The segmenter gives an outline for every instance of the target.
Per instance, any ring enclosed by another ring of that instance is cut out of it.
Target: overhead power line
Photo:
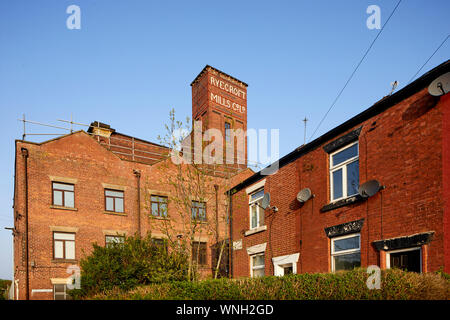
[[[331,110],[334,106],[341,95],[351,80],[361,64],[367,55],[378,38],[393,15],[396,10],[400,4],[402,0],[399,0],[395,7],[382,27],[360,60],[356,67],[353,71],[343,87],[340,91],[327,111],[324,116],[321,120],[311,136],[310,135],[309,141],[310,141],[317,131]]]
[[[409,81],[408,84],[412,82],[414,79],[419,73],[423,68],[431,59],[436,53],[443,45],[448,39],[450,36],[450,35],[447,35],[445,38],[437,48],[432,54],[418,70],[414,75]]]

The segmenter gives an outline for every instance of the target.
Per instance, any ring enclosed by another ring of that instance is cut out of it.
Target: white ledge
[[[267,226],[265,225],[249,230],[245,231],[245,236],[251,235],[253,234],[267,230]]]

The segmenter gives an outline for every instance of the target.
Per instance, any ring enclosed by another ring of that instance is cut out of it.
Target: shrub
[[[238,279],[233,280],[227,279],[208,280],[197,282],[191,282],[185,281],[144,286],[140,286],[131,291],[125,292],[117,288],[110,292],[90,297],[96,299],[140,299],[157,300],[161,299],[178,300],[365,300],[369,299],[373,300],[438,299],[450,300],[450,282],[440,275],[431,273],[420,274],[398,270],[390,270],[382,271],[381,280],[381,289],[368,289],[366,283],[368,275],[364,269],[356,269],[352,271],[324,274],[300,274],[281,277],[270,277]]]
[[[159,246],[154,243],[150,235],[144,238],[134,236],[125,238],[124,243],[115,243],[105,247],[94,244],[92,254],[84,258],[80,261],[81,273],[81,289],[75,289],[71,291],[71,295],[75,298],[79,298],[85,296],[95,294],[116,288],[123,290],[129,290],[138,285],[186,280],[187,274],[187,257],[176,249],[168,250]]]

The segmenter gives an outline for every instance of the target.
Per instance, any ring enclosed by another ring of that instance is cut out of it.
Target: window
[[[61,206],[65,207],[74,208],[74,185],[72,184],[62,183],[56,182],[52,182],[52,194],[53,202],[52,200],[53,205],[57,206]]]
[[[192,208],[191,206],[192,214],[192,218],[193,220],[202,221],[206,221],[206,203],[204,202],[192,201]]]
[[[387,253],[387,260],[386,258],[388,268],[398,268],[407,271],[421,273],[422,264],[421,261],[421,248],[412,248],[410,249],[405,249],[392,251]]]
[[[192,247],[192,261],[196,264],[198,260],[198,265],[206,265],[207,261],[206,256],[206,243],[204,242],[193,242]]]
[[[331,249],[332,271],[346,270],[350,270],[361,265],[360,252],[360,234],[353,234],[340,237],[332,238],[331,241]]]
[[[123,236],[114,235],[116,236],[108,235],[106,235],[105,237],[105,241],[106,247],[109,247],[114,245],[115,244],[123,244],[125,239],[125,237]]]
[[[65,284],[55,284],[53,289],[54,295],[54,300],[70,300],[72,299],[70,295],[68,293],[67,285]]]
[[[152,195],[151,198],[151,212],[152,216],[157,217],[167,217],[168,205],[167,206],[168,200],[168,198],[163,196]]]
[[[168,251],[167,240],[158,238],[152,238],[152,241],[154,245],[162,250],[163,250],[167,253]]]
[[[73,260],[75,259],[75,233],[55,232],[53,233],[54,255],[54,259]]]
[[[264,225],[264,210],[260,207],[264,194],[264,189],[261,189],[251,194],[250,195],[249,207],[250,209],[250,229],[254,229],[256,228]]]
[[[258,254],[250,256],[251,262],[251,277],[261,277],[265,275],[265,260],[264,262],[265,257],[264,254]]]
[[[282,276],[290,274],[296,274],[297,272],[297,264],[299,257],[299,253],[295,253],[293,254],[285,255],[283,256],[273,257],[272,260],[274,267],[274,275],[277,276]]]
[[[331,197],[332,201],[346,198],[358,193],[359,179],[359,162],[358,143],[356,142],[348,146],[335,152],[330,155],[330,175]]]
[[[105,189],[105,203],[106,211],[108,211],[122,213],[124,212],[124,192],[120,191]]]
[[[230,142],[231,140],[231,134],[230,132],[231,126],[229,122],[225,122],[225,138],[226,142]]]

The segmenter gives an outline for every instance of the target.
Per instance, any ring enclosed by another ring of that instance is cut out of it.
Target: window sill
[[[67,207],[55,205],[50,205],[50,208],[53,209],[67,210],[72,211],[78,211],[78,209],[77,208]]]
[[[342,207],[356,203],[360,202],[364,200],[360,195],[356,195],[343,199],[330,203],[324,206],[320,209],[320,212],[325,212],[329,211]]]
[[[74,264],[78,263],[78,260],[74,259],[52,259],[51,262],[54,263],[70,263]]]
[[[245,231],[245,236],[247,236],[260,232],[267,230],[267,227],[268,226],[265,225],[252,229]]]
[[[163,217],[150,215],[150,217],[149,215],[150,219],[159,220],[171,220],[167,217]]]
[[[125,213],[118,212],[108,211],[104,211],[104,214],[112,215],[123,216],[127,216],[127,214]]]

